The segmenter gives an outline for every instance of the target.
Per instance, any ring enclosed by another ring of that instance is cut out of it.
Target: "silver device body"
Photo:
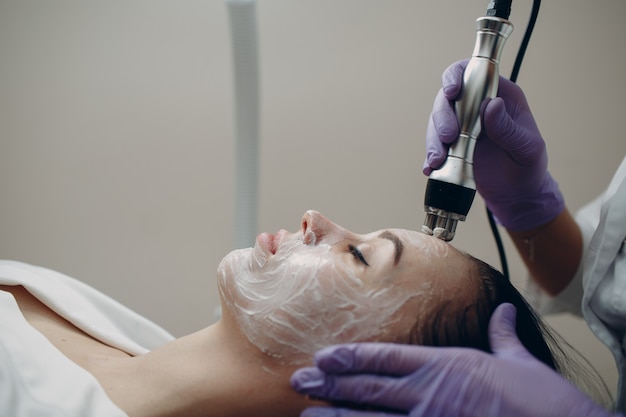
[[[504,44],[513,30],[513,25],[506,19],[490,16],[477,19],[477,35],[473,54],[464,72],[461,96],[455,103],[455,111],[459,121],[460,133],[457,139],[449,148],[447,159],[441,167],[430,174],[429,179],[457,185],[475,192],[476,188],[473,171],[473,156],[476,143],[481,130],[480,109],[485,99],[495,97],[498,91],[499,79],[499,64]],[[422,231],[449,242],[454,237],[457,223],[466,219],[467,212],[458,213],[446,207],[437,207],[425,204],[426,217]]]

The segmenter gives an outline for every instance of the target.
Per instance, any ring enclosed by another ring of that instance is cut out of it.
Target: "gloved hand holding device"
[[[552,370],[534,358],[522,345],[515,333],[515,308],[510,304],[503,304],[496,309],[489,324],[489,335],[493,355],[467,348],[440,348],[387,344],[357,344],[339,345],[321,350],[315,357],[317,367],[300,369],[292,377],[292,385],[298,392],[335,403],[359,404],[358,410],[341,407],[312,407],[302,412],[301,417],[389,417],[403,415],[413,417],[442,417],[446,416],[483,417],[606,417],[614,415],[598,405]]]
[[[499,83],[498,96],[482,106],[482,129],[474,153],[474,176],[477,190],[481,195],[499,223],[511,231],[526,231],[548,223],[565,209],[564,200],[556,182],[547,170],[547,156],[545,143],[537,127],[522,90],[514,83],[501,77]],[[444,162],[449,144],[457,138],[459,130],[458,121],[455,115],[453,102],[461,93],[463,72],[468,61],[464,60],[451,65],[443,74],[443,86],[436,98],[427,129],[426,142],[427,155],[423,171],[427,176]]]

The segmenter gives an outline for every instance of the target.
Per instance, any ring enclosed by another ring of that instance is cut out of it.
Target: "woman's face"
[[[465,256],[444,241],[413,231],[398,229],[389,229],[363,235],[353,233],[332,222],[316,211],[307,211],[302,219],[300,229],[293,234],[281,229],[275,234],[262,233],[257,238],[255,247],[232,252],[223,259],[218,269],[218,282],[224,313],[234,316],[250,342],[266,353],[293,364],[309,361],[314,352],[330,344],[358,341],[396,341],[406,334],[419,314],[427,314],[424,307],[440,300],[443,294],[454,297],[453,293],[462,290],[461,278],[469,263]]]

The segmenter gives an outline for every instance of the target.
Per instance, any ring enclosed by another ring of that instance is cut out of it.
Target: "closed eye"
[[[358,248],[353,245],[349,244],[348,248],[352,255],[360,262],[367,266],[369,266],[362,253]]]

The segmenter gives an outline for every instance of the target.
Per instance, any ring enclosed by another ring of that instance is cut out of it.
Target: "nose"
[[[303,216],[301,223],[301,230],[303,233],[305,244],[315,244],[323,241],[336,240],[332,238],[339,238],[349,232],[338,225],[334,223],[317,211],[313,210],[308,210]]]

